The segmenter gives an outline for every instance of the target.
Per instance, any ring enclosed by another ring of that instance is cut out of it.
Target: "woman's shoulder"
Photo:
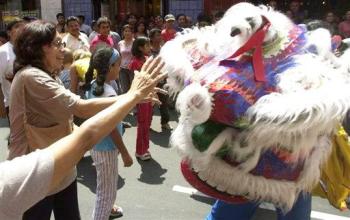
[[[19,70],[16,74],[17,75],[21,76],[25,79],[29,79],[42,78],[42,77],[47,78],[52,78],[49,75],[49,74],[38,68],[30,66],[27,66]]]

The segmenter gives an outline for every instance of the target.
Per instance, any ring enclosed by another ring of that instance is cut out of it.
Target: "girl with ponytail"
[[[94,220],[104,220],[109,219],[110,216],[114,217],[118,217],[122,216],[122,209],[114,204],[117,192],[118,164],[118,153],[120,151],[125,167],[128,167],[132,165],[133,161],[121,138],[122,127],[119,122],[114,130],[91,150],[91,156],[95,164],[97,175],[96,201],[93,216]],[[107,47],[97,48],[92,56],[89,67],[85,75],[85,83],[84,88],[86,91],[86,96],[88,99],[100,97],[107,97],[116,96],[117,92],[112,85],[118,77],[120,68],[121,58],[119,52],[115,49]],[[96,80],[93,80],[94,70],[97,72]]]

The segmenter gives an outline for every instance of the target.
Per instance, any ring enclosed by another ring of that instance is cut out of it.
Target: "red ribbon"
[[[241,55],[242,54],[251,50],[254,49],[252,60],[254,72],[255,81],[266,82],[265,69],[264,70],[263,55],[263,51],[262,47],[265,36],[271,24],[265,17],[263,17],[264,25],[257,30],[241,48],[240,48],[232,55],[227,59],[220,62],[220,65],[222,65],[228,60],[236,57]]]

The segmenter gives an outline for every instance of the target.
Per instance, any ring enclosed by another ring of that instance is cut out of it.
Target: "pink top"
[[[350,36],[350,21],[344,21],[340,23],[339,26],[339,32],[343,35],[344,35],[345,38],[349,38]]]
[[[104,44],[111,47],[114,47],[114,43],[112,37],[110,36],[105,37],[105,36],[99,34],[99,35],[96,36],[91,42],[90,47],[90,51],[94,51],[97,45],[100,44]]]
[[[133,40],[130,44],[126,44],[125,40],[123,40],[119,42],[119,44],[120,52],[122,57],[121,64],[121,68],[128,69],[129,67],[129,65],[133,57],[131,52]]]

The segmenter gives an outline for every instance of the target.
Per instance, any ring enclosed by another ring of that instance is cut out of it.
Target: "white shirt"
[[[18,157],[10,161],[5,161],[0,163],[0,219],[5,220],[21,220],[24,212],[48,195],[49,195],[49,189],[52,179],[54,171],[54,158],[51,152],[46,149],[42,150],[38,150],[22,157]]]
[[[4,97],[4,103],[5,107],[9,107],[10,90],[11,86],[11,82],[5,78],[12,78],[14,73],[13,72],[13,64],[15,59],[15,55],[13,49],[13,45],[9,42],[8,42],[1,46],[0,47],[0,79],[1,87]]]
[[[70,49],[74,53],[75,50],[79,49],[83,49],[89,51],[89,46],[90,48],[89,41],[89,40],[86,34],[80,32],[80,34],[78,38],[75,37],[69,33],[64,36],[62,40],[66,45],[66,47]]]

